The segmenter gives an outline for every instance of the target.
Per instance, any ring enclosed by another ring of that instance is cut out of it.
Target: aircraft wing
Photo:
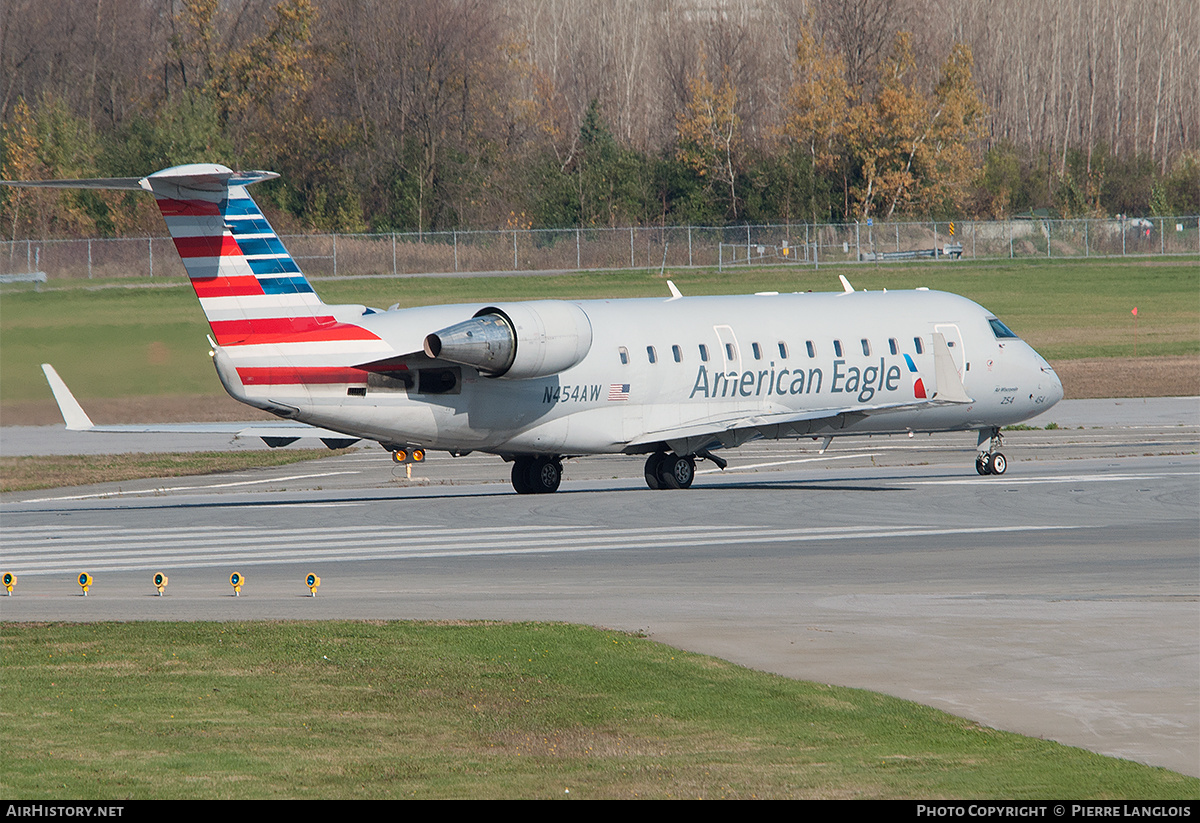
[[[787,436],[787,429],[792,426],[794,435],[807,434],[812,427],[800,425],[822,420],[828,420],[843,415],[854,415],[862,417],[885,411],[911,410],[941,405],[951,401],[931,400],[869,405],[863,404],[764,414],[743,414],[721,419],[710,419],[694,424],[650,432],[633,439],[628,445],[636,446],[659,442],[674,442],[699,438],[724,441],[731,438],[737,443],[744,442],[756,434],[778,427],[776,431],[769,434],[771,438]]]
[[[318,438],[330,448],[345,448],[361,439],[343,433],[290,421],[255,421],[202,423],[95,425],[50,363],[41,365],[68,431],[140,434],[157,433],[192,434],[228,434],[235,438],[260,437],[271,447],[284,446],[303,438]]]

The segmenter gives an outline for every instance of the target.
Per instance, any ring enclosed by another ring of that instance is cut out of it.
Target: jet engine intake
[[[424,352],[431,357],[476,368],[485,376],[510,379],[538,378],[556,374],[577,365],[586,356],[592,343],[591,323],[585,312],[576,304],[563,301],[535,301],[491,306],[480,310],[473,318],[429,335],[424,340]]]

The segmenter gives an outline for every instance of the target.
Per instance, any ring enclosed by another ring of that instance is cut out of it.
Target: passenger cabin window
[[[652,364],[656,363],[657,359],[655,347],[653,346],[647,346],[647,351],[648,361]]]
[[[809,340],[810,341],[806,341],[806,348],[807,354],[809,358],[815,358],[815,347],[813,341]]]
[[[866,339],[862,339],[861,342],[862,351],[865,356],[870,356],[871,351],[870,342]]]
[[[779,354],[781,359],[788,359],[788,351],[786,343],[782,341],[778,343]]]
[[[842,345],[840,340],[834,340],[833,345],[836,357],[842,357],[843,355]]]
[[[734,346],[730,343],[725,343],[725,349],[727,360],[732,361],[734,360],[736,356]]]
[[[894,338],[889,338],[889,350],[892,355],[896,355],[899,353],[898,348],[898,341]]]
[[[672,352],[675,363],[682,363],[682,354],[681,349],[679,345],[672,345]]]
[[[758,343],[754,342],[752,345],[752,349],[753,355],[755,360],[761,360],[762,356],[761,353],[761,349]]]
[[[708,350],[706,344],[699,344],[699,351],[700,357],[702,362],[707,362],[709,358]]]
[[[628,350],[624,346],[619,347],[619,351],[620,361],[622,365],[628,365],[629,359]]]
[[[988,322],[991,327],[995,337],[999,339],[1017,338],[1017,335],[1010,330],[1006,325],[996,318],[989,318]]]
[[[923,354],[924,350],[922,339],[919,337],[915,337],[914,342],[915,350],[917,354]]]

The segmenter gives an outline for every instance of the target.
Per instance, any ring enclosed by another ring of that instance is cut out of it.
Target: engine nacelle
[[[486,376],[509,379],[537,378],[555,374],[581,363],[592,345],[592,328],[586,313],[576,304],[563,301],[535,301],[491,306],[480,310],[472,319],[428,335],[424,342],[424,351],[428,356],[476,368]]]

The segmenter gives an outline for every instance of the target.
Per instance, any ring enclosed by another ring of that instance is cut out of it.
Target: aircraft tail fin
[[[161,170],[145,177],[39,181],[0,181],[10,185],[52,188],[74,188],[148,191],[154,196],[218,343],[223,345],[315,331],[335,321],[245,188],[249,185],[278,177],[274,172],[256,171],[236,172],[219,164],[189,164]]]
[[[249,185],[278,177],[274,172],[236,172],[216,164],[192,164],[162,170],[139,180],[139,185],[154,196],[219,345],[241,342],[252,336],[261,339],[310,331],[331,322],[319,297],[245,188]]]

